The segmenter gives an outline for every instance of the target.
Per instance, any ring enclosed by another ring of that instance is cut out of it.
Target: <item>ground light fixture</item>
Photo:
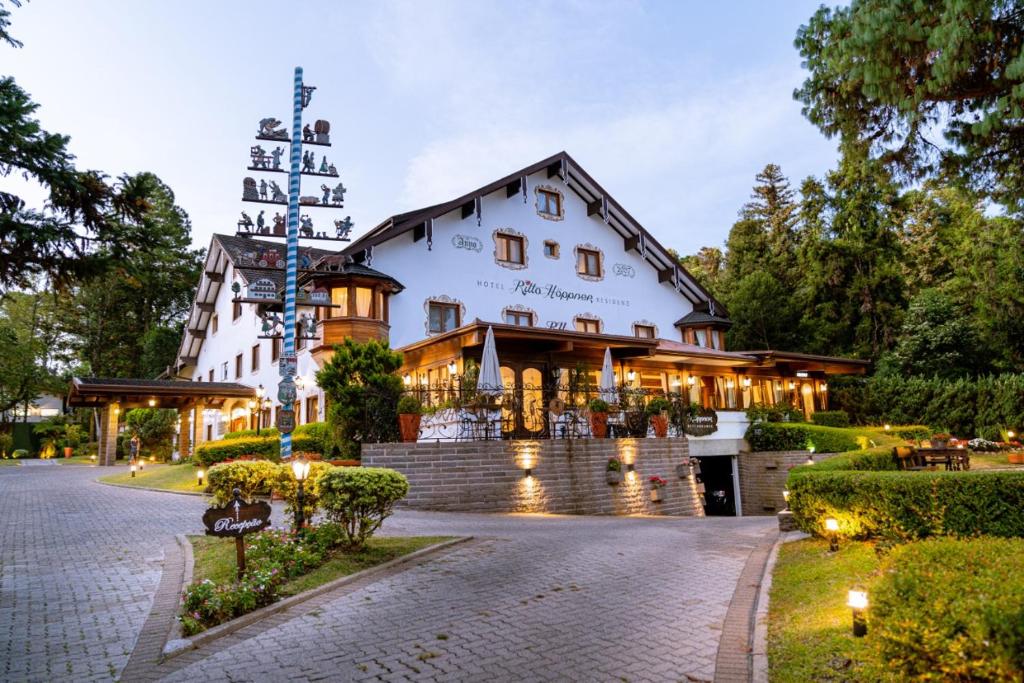
[[[145,460],[143,457],[139,457],[137,463],[138,461],[138,468],[141,472],[144,468],[144,464]]]
[[[1008,430],[1007,432],[1007,436],[1009,439],[1013,439],[1016,435],[1016,433],[1012,430]]]
[[[203,486],[205,473],[203,468],[199,468],[197,472],[197,485],[201,487]]]
[[[839,545],[838,532],[839,528],[838,521],[834,518],[830,517],[825,519],[825,525],[826,529],[829,533],[829,548],[830,552],[837,552],[839,549]]]
[[[133,462],[130,466],[131,478],[135,478],[137,468],[135,463]]]
[[[790,492],[788,489],[784,489],[782,492],[784,500],[786,504],[786,509],[788,509],[789,498],[790,496]]]
[[[303,457],[299,457],[292,460],[291,464],[293,473],[297,482],[297,495],[295,515],[295,525],[297,533],[301,533],[305,523],[303,510],[304,504],[304,484],[308,477],[310,467],[310,463]]]
[[[868,606],[868,596],[865,590],[859,588],[849,589],[847,605],[852,609],[853,622],[852,627],[854,637],[864,637],[867,633],[866,610]]]
[[[891,425],[889,424],[885,424],[884,426],[884,430],[886,431],[890,431],[891,429]]]

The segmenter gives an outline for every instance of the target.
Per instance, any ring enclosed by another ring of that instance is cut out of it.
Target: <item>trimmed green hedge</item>
[[[880,537],[900,541],[945,535],[960,537],[987,535],[1006,537],[1024,536],[1024,472],[897,472],[829,471],[824,466],[827,462],[819,465],[799,468],[791,473],[787,485],[790,492],[789,505],[796,523],[801,530],[818,535],[824,535],[824,520],[829,516],[838,520],[840,536],[854,538]]]
[[[253,429],[230,432],[226,433],[222,438],[225,440],[231,440],[241,438],[247,438],[259,436],[265,437],[278,436],[278,430],[274,427],[259,429],[259,432]]]
[[[869,637],[877,641],[880,654],[887,667],[899,680],[1019,681],[1024,664],[1024,541],[1003,539],[974,539],[970,540],[936,539],[896,548],[887,559],[882,578],[872,591],[869,615],[871,623]]]
[[[807,449],[813,446],[816,453],[839,453],[863,448],[848,430],[839,428],[799,423],[785,423],[761,422],[750,425],[745,435],[747,441],[753,451],[786,451]],[[865,446],[870,445],[865,438]]]
[[[202,443],[195,450],[193,458],[196,463],[208,466],[230,459],[237,459],[245,456],[260,458],[276,462],[280,460],[280,443],[278,437],[240,437]],[[322,440],[308,433],[304,434],[293,433],[292,444],[293,452],[322,452]]]
[[[849,427],[850,423],[849,415],[844,410],[835,410],[833,411],[819,411],[812,414],[812,421],[814,425],[843,428]]]

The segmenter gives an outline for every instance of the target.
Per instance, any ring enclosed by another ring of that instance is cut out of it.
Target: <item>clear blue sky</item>
[[[392,214],[449,199],[564,148],[664,244],[688,254],[703,245],[721,245],[757,174],[767,162],[779,163],[796,187],[803,176],[823,173],[835,163],[835,146],[804,120],[791,93],[804,77],[792,42],[797,28],[811,16],[819,1],[738,2],[432,1],[370,3],[104,0],[100,2],[33,0],[13,9],[12,33],[26,44],[20,51],[0,46],[0,73],[11,74],[42,105],[39,115],[46,128],[69,135],[80,166],[116,174],[149,170],[166,180],[192,218],[195,242],[205,247],[212,233],[234,231],[248,151],[259,118],[272,115],[290,122],[292,68],[303,65],[307,83],[319,87],[306,117],[331,120],[333,148],[328,151],[349,190],[347,200],[358,234]]]

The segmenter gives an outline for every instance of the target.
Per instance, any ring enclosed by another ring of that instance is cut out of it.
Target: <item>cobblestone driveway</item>
[[[774,519],[681,519],[509,516],[401,512],[386,525],[386,534],[474,535],[479,540],[306,611],[299,607],[294,618],[229,647],[208,646],[209,656],[167,676],[175,681],[375,680],[712,680],[721,624],[741,570],[752,548],[774,528]],[[89,482],[98,470],[68,467],[0,469],[0,522],[3,526],[0,656],[6,655],[4,678],[15,680],[107,680],[124,666],[149,608],[159,576],[162,542],[175,533],[197,531],[202,502],[195,498],[106,487]]]

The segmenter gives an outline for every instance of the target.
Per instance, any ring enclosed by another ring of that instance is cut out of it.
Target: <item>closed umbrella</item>
[[[493,329],[489,326],[486,334],[477,386],[478,394],[496,398],[503,394],[503,387],[500,374],[500,368],[494,338]]]
[[[615,376],[612,363],[610,348],[606,347],[600,378],[599,391],[601,399],[611,404],[617,403],[617,392],[615,382]]]

